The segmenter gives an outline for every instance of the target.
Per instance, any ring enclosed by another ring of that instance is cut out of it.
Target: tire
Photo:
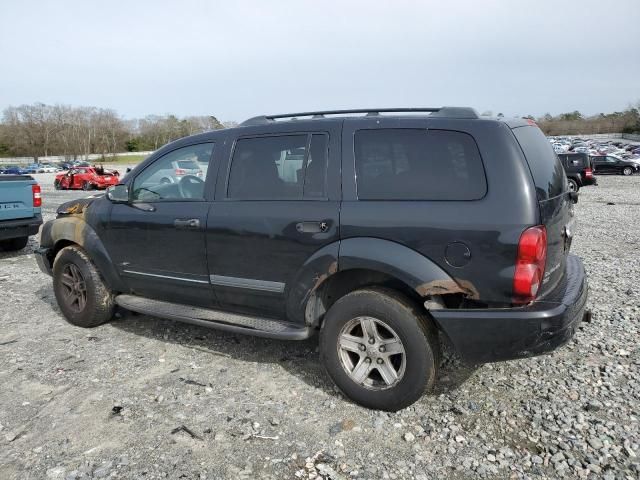
[[[350,293],[339,299],[327,312],[320,334],[320,356],[327,373],[346,396],[364,407],[389,411],[397,411],[414,403],[428,390],[432,388],[436,380],[439,361],[439,348],[435,329],[429,317],[417,308],[409,299],[395,291],[381,288],[368,288]],[[374,341],[365,342],[364,325],[371,325],[372,320],[377,330]],[[358,382],[354,377],[359,367],[361,372],[368,370],[363,381]],[[399,354],[381,353],[385,344],[391,349],[405,352]],[[390,367],[395,371],[395,375],[389,375]],[[362,337],[362,343],[351,339]],[[347,345],[346,349],[341,348],[340,344]],[[383,368],[387,373],[384,379]]]
[[[633,174],[633,169],[630,167],[624,167],[622,170],[622,174],[626,176],[629,176]]]
[[[53,286],[57,302],[67,321],[73,325],[88,328],[95,327],[109,321],[113,316],[115,305],[113,293],[108,289],[96,268],[83,249],[77,246],[69,246],[61,249],[54,261],[53,270]],[[82,286],[84,286],[84,296],[82,292]]]
[[[55,180],[54,183],[54,189],[57,190],[61,190],[62,186],[61,188],[60,182],[59,180]]]
[[[568,178],[568,183],[569,191],[574,192],[575,192],[579,191],[579,187],[580,188],[576,180],[572,179],[573,178]]]
[[[29,236],[24,236],[26,237],[21,237],[0,241],[0,248],[6,251],[16,251],[25,248],[28,243]]]
[[[82,189],[85,191],[88,191],[93,189],[93,187],[90,182],[86,181],[84,181],[82,185]]]

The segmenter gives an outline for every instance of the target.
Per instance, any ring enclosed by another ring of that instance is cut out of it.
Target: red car
[[[106,170],[100,166],[94,167],[75,167],[66,172],[56,175],[54,182],[54,186],[56,190],[65,189],[81,189],[85,190],[100,189],[105,189],[110,186],[115,185],[119,183],[119,173],[114,170]]]

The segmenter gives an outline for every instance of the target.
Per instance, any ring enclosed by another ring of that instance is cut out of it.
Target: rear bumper
[[[587,278],[582,262],[577,256],[569,255],[566,264],[565,280],[552,292],[543,299],[532,303],[524,307],[503,309],[435,310],[430,312],[443,332],[449,337],[459,354],[469,363],[482,363],[516,359],[534,356],[549,352],[567,343],[574,334],[581,320],[590,314],[586,309],[588,290]]]
[[[35,216],[30,218],[4,221],[0,221],[0,240],[5,240],[15,238],[26,237],[32,235],[37,234],[40,226],[43,224],[41,214],[36,214]]]

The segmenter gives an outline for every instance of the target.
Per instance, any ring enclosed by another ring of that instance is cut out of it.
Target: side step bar
[[[196,307],[140,297],[126,294],[119,294],[114,301],[120,306],[128,310],[178,321],[216,329],[262,337],[289,340],[303,340],[308,338],[313,334],[313,329],[288,323],[256,317],[240,315],[206,308]]]

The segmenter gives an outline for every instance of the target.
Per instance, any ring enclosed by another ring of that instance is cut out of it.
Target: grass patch
[[[89,161],[89,163],[93,163],[126,164],[135,164],[139,163],[148,157],[148,155],[129,155],[125,156],[105,156],[104,160],[100,159]]]

